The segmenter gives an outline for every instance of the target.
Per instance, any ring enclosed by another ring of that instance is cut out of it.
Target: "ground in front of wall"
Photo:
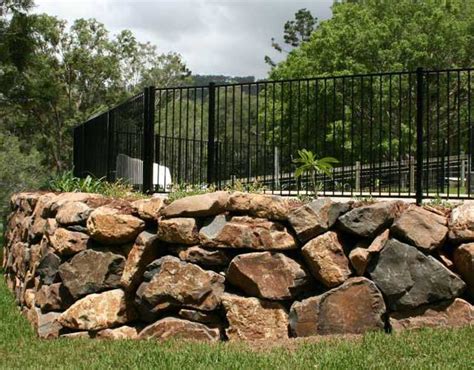
[[[407,332],[397,335],[388,335],[384,333],[374,333],[359,337],[318,338],[307,340],[289,340],[279,343],[267,343],[261,342],[256,344],[230,343],[207,344],[173,341],[165,342],[124,340],[118,341],[75,339],[40,340],[36,338],[26,319],[21,316],[11,294],[2,278],[0,282],[0,368],[10,369],[15,368],[71,368],[75,369],[120,368],[199,369],[295,369],[328,368],[343,369],[376,368],[404,369],[411,368],[452,368],[463,369],[474,368],[474,328],[426,330]]]

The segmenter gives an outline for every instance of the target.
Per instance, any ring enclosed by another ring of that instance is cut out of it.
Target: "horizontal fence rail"
[[[433,71],[397,72],[216,85],[160,88],[150,87],[122,104],[76,127],[74,131],[74,157],[75,173],[79,176],[93,175],[111,180],[121,179],[146,192],[169,192],[177,185],[214,186],[219,189],[234,187],[257,186],[270,193],[293,196],[313,194],[314,184],[311,172],[295,179],[296,159],[301,148],[312,151],[317,158],[334,157],[338,161],[329,174],[316,174],[315,181],[319,195],[373,197],[403,197],[421,199],[436,197],[471,198],[474,191],[473,175],[472,84],[472,68]]]

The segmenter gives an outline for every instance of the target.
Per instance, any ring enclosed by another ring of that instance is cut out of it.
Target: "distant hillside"
[[[191,77],[193,81],[193,86],[199,86],[208,85],[211,81],[217,84],[238,83],[244,83],[255,82],[255,76],[236,76],[214,75],[192,75]]]

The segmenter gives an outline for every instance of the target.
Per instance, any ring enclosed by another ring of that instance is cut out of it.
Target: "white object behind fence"
[[[130,157],[124,154],[118,154],[116,162],[116,178],[125,180],[126,181],[133,185],[143,185],[143,161],[139,159]],[[168,167],[153,163],[153,185],[157,185],[164,189],[168,188],[172,183],[171,174]]]

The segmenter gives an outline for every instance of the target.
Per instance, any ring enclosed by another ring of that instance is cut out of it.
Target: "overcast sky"
[[[284,21],[291,19],[296,11],[301,8],[307,8],[319,19],[326,19],[331,15],[330,6],[334,0],[315,0],[311,1],[287,0],[173,0],[35,0],[36,6],[35,12],[43,12],[57,16],[70,22],[78,18],[95,18],[104,24],[114,34],[123,29],[131,29],[140,41],[149,41],[157,46],[160,52],[174,51],[180,53],[193,73],[199,74],[253,75],[259,78],[265,77],[269,68],[263,61],[265,54],[278,59],[277,53],[270,46],[272,37],[282,39]]]

